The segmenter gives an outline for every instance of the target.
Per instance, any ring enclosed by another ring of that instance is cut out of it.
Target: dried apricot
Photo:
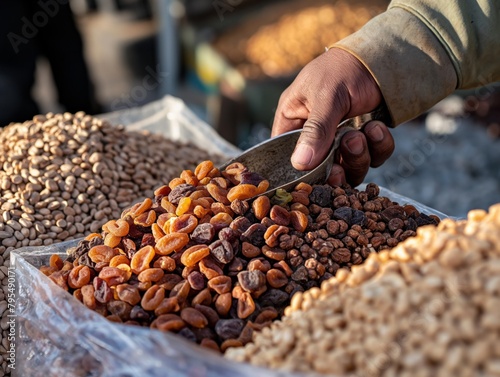
[[[80,265],[73,268],[70,272],[68,276],[68,284],[70,288],[77,289],[82,287],[85,285],[89,284],[91,277],[91,272],[89,267],[84,265]]]
[[[107,233],[104,240],[104,245],[109,247],[114,248],[119,245],[121,241],[121,237],[116,236],[110,233]]]
[[[145,198],[143,202],[129,214],[134,218],[149,210],[152,206],[153,202],[152,199],[148,198]]]
[[[162,269],[160,268],[150,268],[141,272],[138,276],[138,280],[142,282],[156,282],[160,280],[163,277],[164,273]]]
[[[88,253],[88,257],[95,263],[104,262],[109,263],[109,262],[116,254],[116,252],[112,247],[104,245],[99,245],[91,248]]]
[[[155,246],[156,252],[161,255],[168,255],[176,251],[180,251],[183,247],[187,245],[189,241],[189,237],[187,233],[171,233],[166,235],[158,240]]]
[[[255,199],[252,204],[252,209],[256,218],[261,221],[264,217],[268,216],[269,211],[271,207],[270,199],[266,196],[260,196]]]
[[[131,260],[130,266],[133,273],[138,274],[148,268],[150,263],[155,255],[155,250],[152,246],[148,245],[143,247],[136,252],[133,256]]]
[[[206,185],[206,189],[215,200],[226,205],[230,205],[230,202],[227,197],[228,193],[228,191],[215,184],[211,183],[210,183]]]
[[[175,212],[176,215],[179,216],[183,215],[189,211],[191,211],[190,210],[192,203],[192,199],[189,197],[184,197],[179,200],[179,203]]]
[[[122,237],[126,236],[129,232],[129,226],[128,222],[122,219],[116,220],[118,221],[110,220],[107,224],[107,231],[113,235],[117,237]]]
[[[195,229],[198,224],[198,220],[195,215],[188,214],[184,214],[176,218],[173,218],[171,224],[170,229],[170,233],[191,233]]]
[[[141,305],[143,309],[150,311],[154,311],[158,307],[165,297],[165,292],[164,288],[157,285],[153,285],[145,292],[141,300]]]
[[[193,266],[204,258],[210,254],[210,250],[208,246],[204,245],[195,245],[185,250],[181,257],[181,263],[186,266]]]
[[[115,290],[117,294],[119,299],[130,304],[130,305],[134,305],[138,304],[141,300],[139,289],[135,286],[128,284],[121,284],[116,286]]]
[[[214,167],[214,165],[212,161],[208,160],[200,163],[195,169],[194,174],[195,174],[197,179],[200,180],[206,177]]]

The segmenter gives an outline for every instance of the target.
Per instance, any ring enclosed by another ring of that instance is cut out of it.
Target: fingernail
[[[382,129],[379,125],[375,125],[367,132],[371,139],[376,142],[382,141],[384,137],[384,134]]]
[[[330,171],[329,180],[330,185],[335,186],[342,186],[345,182],[343,169],[339,166],[338,165],[334,165]]]
[[[352,137],[352,138],[346,141],[346,145],[350,153],[357,155],[361,154],[363,152],[364,148],[362,140],[360,137]]]
[[[310,146],[306,144],[298,144],[296,147],[291,159],[292,163],[299,165],[309,166],[312,160],[314,153],[314,151],[311,146]]]

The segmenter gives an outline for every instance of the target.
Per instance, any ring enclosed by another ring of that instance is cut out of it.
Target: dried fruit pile
[[[265,191],[269,185],[268,181],[236,162],[220,172],[210,160],[198,165],[194,171],[184,170],[181,175],[155,191],[154,196],[136,204],[122,213],[121,218],[104,224],[102,233],[89,234],[71,253],[72,258],[64,262],[55,254],[48,265],[40,269],[57,284],[70,292],[88,307],[97,311],[111,320],[175,332],[204,346],[223,351],[230,347],[240,346],[250,341],[254,330],[268,326],[272,320],[280,318],[293,295],[311,288],[330,278],[340,269],[360,264],[370,253],[394,246],[400,241],[414,235],[418,226],[438,223],[438,219],[421,214],[412,206],[400,206],[379,195],[378,187],[370,183],[364,191],[301,183],[291,192],[280,192],[272,198],[261,196],[251,201],[246,201]]]
[[[98,230],[110,219],[119,217],[122,210],[137,199],[152,196],[154,188],[178,175],[182,169],[194,168],[199,161],[209,158],[218,159],[192,145],[172,141],[162,136],[140,132],[129,132],[121,126],[112,126],[107,122],[82,113],[72,114],[66,113],[37,116],[32,120],[21,123],[12,124],[0,130],[0,227],[0,305],[1,329],[0,361],[9,347],[7,341],[7,273],[10,251],[23,246],[41,246],[81,237]],[[2,360],[0,374],[7,369],[7,361]]]
[[[374,2],[360,1],[354,1],[296,0],[271,5],[261,11],[258,18],[253,17],[249,20],[221,35],[214,43],[214,47],[234,65],[240,70],[245,77],[252,78],[289,76],[296,73],[310,61],[325,51],[325,48],[356,31],[372,18],[383,11],[388,6],[388,1],[380,0]]]
[[[253,342],[242,348],[229,350],[225,355],[231,359],[291,371],[316,372],[335,375],[380,376],[499,376],[500,370],[500,204],[490,207],[489,214],[482,210],[469,211],[468,220],[456,222],[449,219],[444,220],[436,227],[424,227],[417,230],[417,235],[389,250],[371,254],[362,266],[353,266],[351,273],[343,270],[317,288],[295,295],[283,318],[254,336]]]

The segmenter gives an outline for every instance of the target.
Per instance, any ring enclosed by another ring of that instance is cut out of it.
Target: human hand
[[[365,66],[355,57],[344,50],[332,48],[305,66],[294,81],[281,95],[273,123],[272,137],[289,131],[302,128],[302,132],[291,159],[293,166],[299,170],[310,170],[319,165],[327,155],[334,139],[337,126],[343,119],[367,113],[379,106],[383,98],[377,84]],[[340,185],[346,183],[356,186],[362,182],[370,167],[379,167],[392,155],[394,148],[394,141],[386,125],[378,121],[373,121],[365,125],[362,131],[350,131],[343,136],[340,147],[340,159],[332,168],[327,182],[332,185]]]

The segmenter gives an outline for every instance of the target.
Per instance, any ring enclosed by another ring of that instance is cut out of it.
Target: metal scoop
[[[288,132],[267,140],[245,151],[240,155],[226,162],[218,169],[223,170],[232,163],[239,162],[246,166],[249,170],[259,174],[268,180],[270,184],[268,190],[261,195],[273,196],[277,189],[289,190],[296,186],[299,182],[305,182],[309,184],[324,184],[327,179],[334,162],[336,152],[345,133],[352,130],[361,130],[369,121],[376,120],[382,121],[387,125],[392,126],[390,118],[382,106],[369,113],[344,120],[338,126],[333,144],[328,154],[320,165],[309,171],[300,171],[295,169],[291,163],[291,157],[301,132],[301,129]]]

